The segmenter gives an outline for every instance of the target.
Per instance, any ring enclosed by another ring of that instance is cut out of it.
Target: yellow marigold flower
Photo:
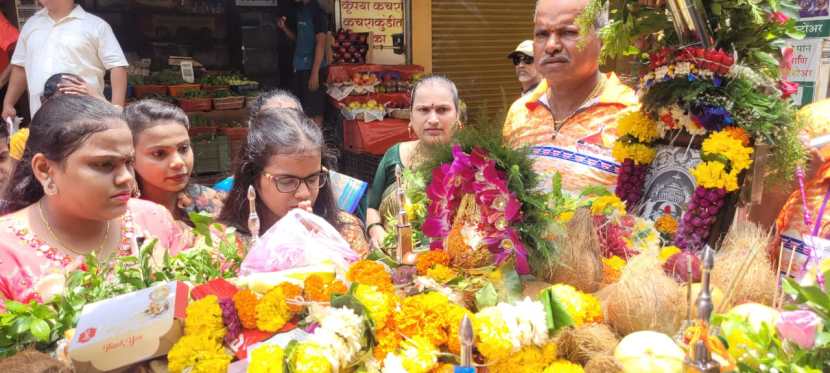
[[[681,252],[681,249],[676,246],[671,245],[673,246],[667,246],[660,250],[659,259],[661,263],[665,263],[668,259],[675,255]]]
[[[265,344],[255,349],[254,349],[249,358],[248,373],[283,373],[284,369],[284,365],[283,361],[284,357],[284,351],[280,346],[272,344]]]
[[[632,111],[623,115],[618,118],[616,131],[618,136],[620,137],[628,135],[643,143],[648,143],[652,142],[661,136],[657,123],[654,121],[646,114],[641,111]]]
[[[291,319],[292,315],[290,310],[286,302],[285,296],[281,287],[277,286],[272,289],[260,300],[256,306],[256,310],[257,328],[262,331],[271,332],[277,332]]]
[[[290,358],[290,362],[293,367],[293,372],[302,373],[331,373],[333,368],[326,356],[323,348],[315,343],[311,342],[302,342],[297,345]]]
[[[646,165],[651,163],[656,155],[656,151],[653,147],[643,144],[636,143],[628,144],[621,141],[616,141],[612,149],[612,155],[614,159],[621,163],[626,159],[630,159],[639,165]]]
[[[589,323],[601,323],[603,319],[603,315],[599,301],[593,295],[587,294],[577,290],[572,286],[563,284],[556,284],[550,288],[556,298],[563,306],[568,314],[577,326]]]
[[[372,354],[376,360],[382,361],[387,355],[389,353],[395,352],[399,347],[402,340],[401,336],[396,329],[393,318],[389,317],[386,325],[381,327],[376,326],[375,339],[376,337],[376,344]]]
[[[602,258],[603,268],[603,283],[610,284],[616,282],[619,278],[621,274],[622,269],[626,264],[625,260],[624,260],[618,256],[613,256],[610,258]]]
[[[409,373],[426,373],[437,366],[437,356],[439,352],[437,348],[431,344],[429,340],[421,336],[417,336],[401,343],[402,349],[400,353],[405,371]]]
[[[374,323],[376,329],[386,325],[389,316],[394,306],[393,297],[388,293],[379,292],[376,287],[368,285],[358,285],[354,292],[355,298],[367,309],[370,318]]]
[[[593,215],[611,215],[617,213],[625,213],[626,209],[625,203],[620,198],[615,195],[606,195],[594,199],[591,205],[591,210]]]
[[[251,291],[247,289],[237,292],[232,298],[241,322],[244,328],[249,329],[256,329],[256,310],[255,308],[258,301],[256,295]]]
[[[742,140],[733,137],[729,131],[724,130],[713,133],[707,138],[703,142],[701,149],[704,155],[708,155],[719,156],[729,160],[732,172],[738,173],[749,168],[752,162],[751,157],[753,149],[743,145]]]
[[[725,189],[728,193],[738,189],[738,172],[734,169],[729,173],[726,172],[724,163],[714,161],[708,161],[706,162],[701,162],[691,171],[698,185],[711,189]]]
[[[219,306],[218,299],[215,295],[210,295],[189,304],[186,309],[185,330],[185,335],[203,335],[218,340],[224,337],[226,332],[223,321],[221,307]]]
[[[225,352],[223,347],[219,340],[203,334],[186,335],[178,340],[168,353],[168,370],[172,373],[181,373],[185,372],[196,373],[207,373],[226,372],[232,358]]]
[[[508,358],[513,352],[513,347],[509,337],[510,331],[508,326],[496,307],[490,307],[481,311],[474,315],[473,322],[475,336],[478,341],[476,345],[480,353],[489,361],[499,361]]]
[[[368,285],[376,286],[381,292],[392,292],[394,289],[391,278],[391,275],[383,265],[377,262],[369,260],[363,260],[353,263],[347,274],[347,279],[351,282]]]
[[[445,284],[454,279],[458,276],[457,272],[450,268],[441,264],[437,264],[427,271],[426,275],[441,284]]]
[[[584,373],[584,369],[579,365],[563,359],[561,359],[554,362],[546,368],[544,369],[543,373]]]
[[[658,232],[669,235],[674,235],[678,228],[678,223],[676,219],[670,214],[662,214],[655,222],[655,227]]]
[[[564,211],[566,212],[562,212],[557,218],[558,223],[567,223],[571,221],[574,215],[574,211]]]
[[[556,348],[554,343],[550,343],[543,348],[534,345],[526,346],[517,353],[513,354],[508,358],[497,362],[489,366],[489,372],[494,373],[536,373],[541,372],[549,365],[556,360]],[[552,354],[550,354],[551,350],[548,346],[552,346]]]
[[[418,255],[416,259],[416,269],[418,274],[422,276],[427,274],[428,270],[439,264],[445,266],[449,265],[450,261],[449,255],[445,252],[441,250],[432,250],[425,253]]]
[[[401,303],[400,311],[394,314],[394,319],[398,330],[405,336],[411,338],[418,336],[426,337],[434,346],[442,346],[447,344],[449,324],[446,310],[450,303],[448,299],[443,295],[437,292],[429,292],[409,297],[404,299]]]

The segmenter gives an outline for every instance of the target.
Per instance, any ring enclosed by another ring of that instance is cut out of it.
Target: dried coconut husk
[[[646,330],[658,331],[665,334],[674,335],[678,330],[685,311],[684,293],[680,285],[666,275],[659,264],[659,259],[653,255],[641,254],[630,259],[624,270],[618,282],[603,289],[596,294],[602,303],[606,323],[619,335],[627,335],[637,331]]]
[[[751,302],[771,306],[775,297],[777,281],[774,269],[766,253],[766,249],[769,245],[772,239],[770,234],[758,225],[750,222],[744,222],[740,224],[733,224],[715,258],[715,265],[712,271],[712,283],[724,293],[724,305],[716,305],[716,310],[722,312],[731,308],[736,305]]]
[[[584,367],[584,373],[623,373],[623,368],[619,362],[610,354],[603,354],[601,355],[597,355],[590,359]]]
[[[601,245],[594,229],[592,218],[589,210],[584,208],[576,211],[567,227],[567,234],[557,237],[556,246],[560,248],[555,261],[550,262],[539,271],[538,276],[550,283],[562,283],[570,285],[583,292],[590,293],[596,292],[601,287],[603,278],[603,266],[601,258]]]
[[[564,330],[557,336],[556,341],[558,356],[567,360],[584,365],[596,355],[611,355],[619,342],[613,331],[606,324],[587,324],[575,328],[571,328]]]
[[[7,373],[70,373],[74,371],[71,368],[60,361],[44,353],[34,350],[24,350],[10,357],[0,360],[0,371]]]

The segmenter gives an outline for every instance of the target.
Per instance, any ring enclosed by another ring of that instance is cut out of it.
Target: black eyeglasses
[[[263,171],[263,175],[269,179],[275,186],[278,191],[282,193],[293,193],[298,190],[302,181],[310,190],[319,189],[326,185],[328,178],[328,174],[325,170],[312,175],[305,178],[301,178],[293,176],[276,176]]]
[[[512,56],[511,57],[512,61],[514,65],[514,66],[518,66],[521,62],[523,62],[527,65],[532,65],[534,61],[534,58],[530,56],[523,54],[516,54]]]

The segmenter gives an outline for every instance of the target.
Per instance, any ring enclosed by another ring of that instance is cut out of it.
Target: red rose
[[[778,11],[776,12],[772,12],[769,17],[771,22],[775,23],[782,26],[786,24],[789,20],[790,18],[785,14],[782,12]]]
[[[799,87],[798,83],[796,83],[784,80],[780,80],[778,84],[779,89],[782,93],[782,98],[788,98],[797,92]]]

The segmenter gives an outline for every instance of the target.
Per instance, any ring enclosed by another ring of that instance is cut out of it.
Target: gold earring
[[[46,195],[51,196],[58,194],[58,191],[56,186],[54,182],[51,178],[47,178],[45,185],[43,188]]]
[[[412,128],[411,124],[408,128],[408,133],[410,140],[413,137]]]

